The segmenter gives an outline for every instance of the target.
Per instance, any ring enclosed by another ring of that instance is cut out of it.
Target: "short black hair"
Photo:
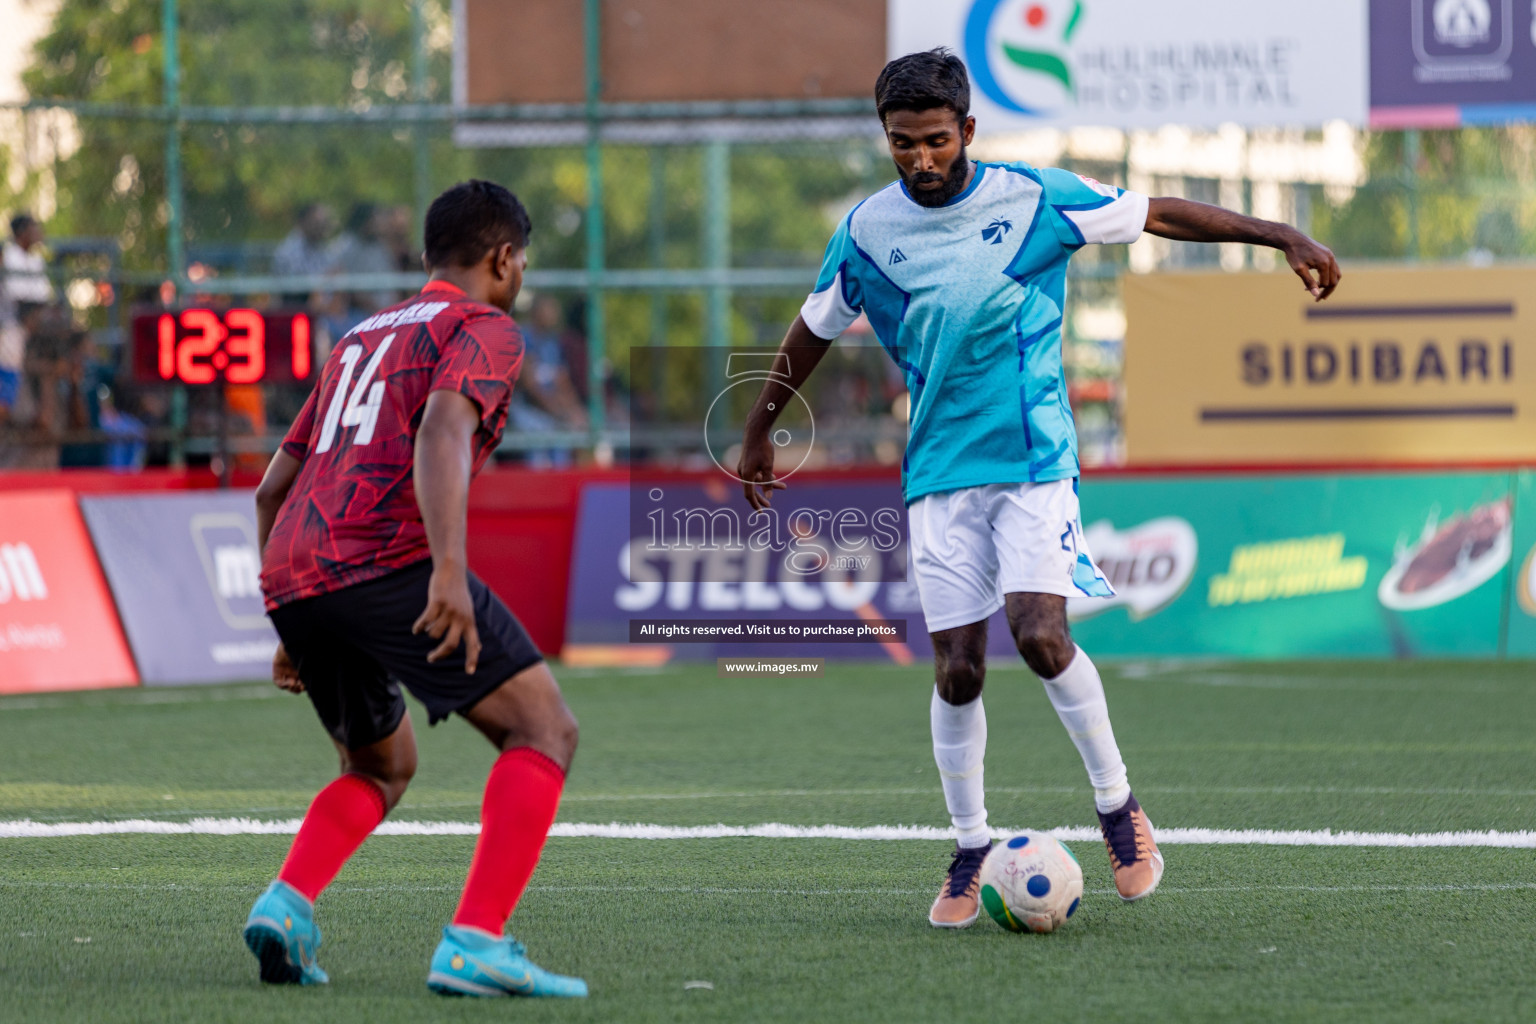
[[[18,236],[28,229],[36,225],[38,221],[28,213],[20,212],[11,219],[10,226],[13,237]]]
[[[875,89],[877,111],[883,123],[889,113],[896,110],[922,111],[946,107],[954,111],[961,122],[969,115],[970,88],[967,70],[962,60],[945,46],[931,50],[906,54],[887,63],[877,78]]]
[[[469,267],[479,262],[490,251],[508,242],[518,249],[526,247],[533,227],[526,209],[512,192],[497,183],[472,179],[453,186],[434,200],[427,213],[424,228],[424,244],[426,263],[432,268],[451,266]]]

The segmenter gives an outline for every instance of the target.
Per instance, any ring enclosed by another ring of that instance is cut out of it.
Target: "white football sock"
[[[1127,781],[1127,772],[1114,737],[1101,679],[1090,658],[1080,648],[1076,648],[1075,655],[1066,670],[1053,679],[1042,679],[1046,691],[1065,728],[1079,751],[1094,789],[1097,808],[1102,813],[1109,813],[1123,806],[1131,791]]]
[[[981,696],[964,705],[952,705],[942,700],[936,686],[931,703],[931,726],[935,760],[939,770],[947,807],[957,834],[958,845],[963,848],[981,847],[990,843],[984,798],[983,765],[987,734],[985,714]]]

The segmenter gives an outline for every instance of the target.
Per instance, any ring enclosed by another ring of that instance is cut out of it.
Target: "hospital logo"
[[[1085,4],[1078,0],[976,0],[967,17],[964,33],[965,58],[975,86],[995,105],[1017,113],[1040,116],[1050,114],[1076,100],[1076,82],[1073,69],[1067,60],[1069,47],[1085,16]]]

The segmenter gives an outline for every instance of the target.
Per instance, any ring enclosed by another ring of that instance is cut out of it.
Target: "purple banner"
[[[277,636],[265,614],[259,582],[260,561],[257,549],[252,490],[179,494],[81,498],[80,503],[144,685],[173,685],[268,678]]]
[[[694,637],[671,646],[670,657],[696,659],[736,656],[806,655],[887,659],[903,664],[928,660],[932,651],[907,562],[905,512],[896,483],[801,483],[773,496],[778,518],[751,520],[740,491],[714,485],[666,484],[668,515],[693,515],[700,527],[718,513],[718,535],[674,530],[666,534],[649,514],[658,505],[647,488],[593,484],[583,490],[574,548],[566,652],[569,658],[603,647],[612,660],[622,660],[622,648],[634,647],[637,662],[666,642],[655,631],[637,635],[638,623],[791,623],[800,630],[834,627],[800,636],[836,636],[835,640],[698,642]],[[991,647],[999,654],[1014,654],[1001,613],[991,627]],[[857,626],[901,623],[903,636]],[[785,524],[784,538],[771,533],[774,522]],[[753,532],[766,524],[769,529],[753,544]]]
[[[1528,0],[1370,0],[1370,98],[1373,122],[1393,120],[1391,108],[1462,108],[1453,123],[1531,119],[1536,113],[1536,41],[1533,37],[1533,9]],[[1430,110],[1419,118],[1427,126],[1439,126],[1440,120]]]

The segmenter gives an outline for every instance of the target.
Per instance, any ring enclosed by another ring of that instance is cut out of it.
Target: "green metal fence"
[[[273,91],[281,102],[197,103],[221,77],[217,61],[185,66],[182,51],[198,47],[209,9],[180,10],[177,0],[132,0],[144,32],[133,45],[150,47],[149,4],[158,5],[159,101],[140,88],[133,102],[85,95],[39,95],[14,110],[37,119],[66,111],[90,145],[52,173],[70,207],[71,237],[57,247],[56,281],[71,294],[94,282],[111,285],[110,300],[77,305],[76,313],[120,353],[129,306],[210,296],[256,303],[291,294],[414,290],[423,278],[415,272],[286,278],[269,273],[267,257],[303,197],[407,205],[416,224],[436,191],[471,174],[506,181],[528,202],[536,223],[528,288],[563,298],[585,340],[585,423],[579,428],[508,432],[508,451],[574,451],[579,459],[623,450],[622,392],[652,384],[627,380],[627,352],[638,346],[775,344],[813,280],[821,248],[840,212],[893,177],[869,100],[618,104],[601,98],[599,0],[585,0],[585,99],[582,103],[464,106],[441,102],[448,56],[428,40],[445,13],[437,0],[407,0],[409,24],[371,59],[398,69],[399,88],[320,99]],[[1536,254],[1536,133],[1516,128],[1360,136],[1364,174],[1346,187],[1289,182],[1287,214],[1350,259],[1510,261]],[[1082,253],[1074,263],[1067,326],[1068,362],[1089,458],[1114,462],[1119,414],[1119,341],[1073,313],[1116,309],[1119,277],[1129,269],[1123,249]],[[205,457],[213,446],[193,395],[170,393],[168,418],[149,435],[167,445],[172,460]],[[1131,183],[1133,140],[1118,159],[1063,156],[1060,163],[1118,184]],[[294,396],[275,395],[265,432],[233,443],[234,450],[271,451]],[[386,0],[358,5],[363,26],[399,14]],[[1157,179],[1158,187],[1203,198],[1206,182]],[[1254,183],[1243,178],[1233,192],[1250,211]],[[270,179],[242,177],[245,164],[272,169]],[[1190,258],[1175,247],[1159,265],[1182,265]]]

